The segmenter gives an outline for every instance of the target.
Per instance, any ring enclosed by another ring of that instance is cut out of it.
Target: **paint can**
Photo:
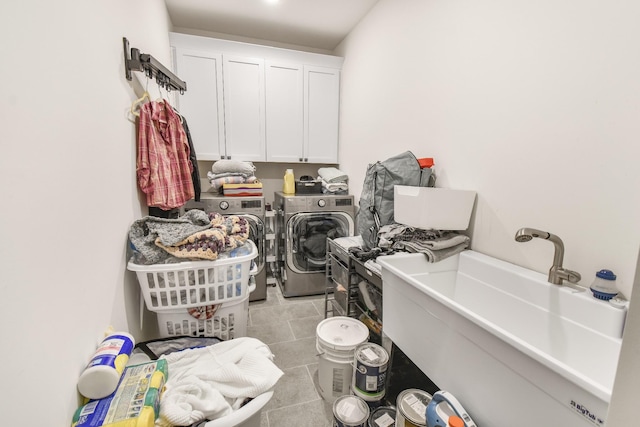
[[[365,401],[371,411],[372,411],[379,407],[383,404],[384,394],[383,392],[381,395],[375,396],[371,396],[361,392],[358,390],[351,387],[351,393]]]
[[[357,346],[367,341],[369,334],[369,330],[363,323],[356,319],[344,316],[338,316],[325,319],[319,323],[316,329],[316,347],[319,353],[318,374],[318,385],[321,396],[328,402],[333,402],[337,397],[350,394],[350,390],[353,368],[354,353]]]
[[[396,413],[396,427],[426,427],[426,408],[432,398],[430,394],[424,391],[417,389],[408,389],[403,391],[398,395]]]
[[[352,386],[353,390],[358,392],[356,395],[364,394],[374,400],[379,400],[385,395],[385,382],[389,358],[387,351],[382,347],[374,343],[364,343],[356,348],[354,356],[354,373]]]
[[[368,421],[368,427],[394,427],[396,419],[396,409],[391,406],[382,406],[372,411]]]
[[[349,395],[339,397],[333,404],[334,423],[334,427],[367,427],[367,423],[370,413],[369,408],[365,402],[357,396]]]

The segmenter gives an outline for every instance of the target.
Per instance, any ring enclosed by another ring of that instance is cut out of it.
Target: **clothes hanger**
[[[171,103],[167,100],[167,104],[170,105],[170,106],[177,115],[179,117],[180,123],[183,123],[183,117],[178,108]],[[171,89],[167,89],[167,94],[169,98],[170,90]]]
[[[151,101],[151,99],[150,94],[146,91],[145,91],[142,96],[142,97],[133,102],[131,106],[131,113],[135,116],[139,117],[140,115],[140,107],[141,107],[143,103]]]
[[[147,78],[146,84],[145,86],[145,90],[141,98],[138,99],[132,103],[131,108],[131,114],[137,117],[141,116],[140,115],[140,108],[143,103],[151,101],[151,97],[148,91],[148,83],[149,79]]]
[[[155,100],[157,101],[155,102],[162,103],[164,102],[164,98],[162,93],[162,89],[160,84],[161,83],[157,82],[157,86],[158,92],[159,97]]]
[[[172,109],[174,113],[179,117],[180,123],[183,123],[183,118],[178,109],[169,102],[169,95],[171,88],[168,84],[166,86],[160,82],[158,82],[158,91],[161,97],[156,102],[162,102],[167,107]],[[164,88],[166,92],[166,97],[163,97],[162,88]]]

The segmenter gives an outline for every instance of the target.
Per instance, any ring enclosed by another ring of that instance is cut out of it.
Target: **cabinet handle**
[[[303,158],[299,158],[299,162],[303,162]]]

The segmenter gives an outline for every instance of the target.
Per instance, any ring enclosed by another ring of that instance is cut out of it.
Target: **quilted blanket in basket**
[[[245,218],[233,215],[224,216],[214,212],[208,214],[199,210],[190,210],[178,219],[170,219],[148,216],[134,222],[130,228],[129,235],[130,241],[137,251],[141,254],[145,264],[154,264],[164,262],[172,256],[177,258],[214,260],[218,258],[218,254],[237,247],[243,245],[249,235],[250,226]]]

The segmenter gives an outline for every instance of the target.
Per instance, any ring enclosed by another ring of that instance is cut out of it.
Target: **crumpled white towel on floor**
[[[160,415],[155,425],[160,427],[175,426],[187,426],[206,419],[215,419],[226,415],[239,408],[245,398],[254,398],[272,388],[284,373],[272,362],[273,356],[268,346],[256,338],[242,337],[205,347],[181,351],[164,356],[168,363],[168,378],[160,407]]]

